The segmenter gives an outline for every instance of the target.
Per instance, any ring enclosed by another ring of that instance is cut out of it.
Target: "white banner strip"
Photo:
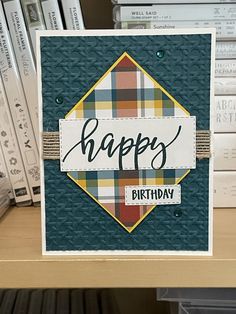
[[[109,119],[72,119],[60,120],[60,149],[61,171],[87,171],[110,170],[169,169],[192,169],[196,167],[196,121],[195,117],[164,117],[160,118],[131,118]]]
[[[177,204],[181,204],[181,185],[164,185],[160,186],[125,186],[125,204],[128,205],[162,205]]]

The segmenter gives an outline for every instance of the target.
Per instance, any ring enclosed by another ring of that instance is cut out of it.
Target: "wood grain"
[[[236,209],[214,209],[214,255],[210,257],[168,257],[162,256],[158,257],[132,256],[86,257],[66,256],[60,257],[54,256],[46,257],[41,255],[40,208],[12,208],[4,217],[0,223],[0,288],[6,288],[35,287],[39,288],[80,287],[234,287],[236,283]]]

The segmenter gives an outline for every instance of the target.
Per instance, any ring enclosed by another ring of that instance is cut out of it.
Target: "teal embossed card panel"
[[[212,149],[211,144],[213,87],[215,34],[213,30],[195,30],[180,31],[90,31],[40,32],[38,36],[38,65],[41,133],[42,213],[43,254],[131,254],[210,255],[212,251]]]

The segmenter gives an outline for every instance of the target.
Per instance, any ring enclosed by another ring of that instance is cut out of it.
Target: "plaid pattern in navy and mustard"
[[[125,52],[118,60],[98,82],[75,106],[65,118],[111,118],[134,117],[186,116],[190,114],[180,105],[127,54]],[[153,206],[125,206],[125,186],[130,185],[155,185],[176,184],[189,172],[186,170],[176,170],[165,170],[100,171],[78,172],[70,172],[68,176],[89,194],[124,227],[131,232],[153,208]]]

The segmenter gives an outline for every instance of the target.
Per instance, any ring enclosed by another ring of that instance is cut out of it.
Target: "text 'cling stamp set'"
[[[142,31],[81,31],[39,32],[37,39],[41,138],[42,205],[43,254],[113,255],[212,255],[212,147],[211,143],[214,60],[215,50],[215,34],[213,29],[194,30]]]

